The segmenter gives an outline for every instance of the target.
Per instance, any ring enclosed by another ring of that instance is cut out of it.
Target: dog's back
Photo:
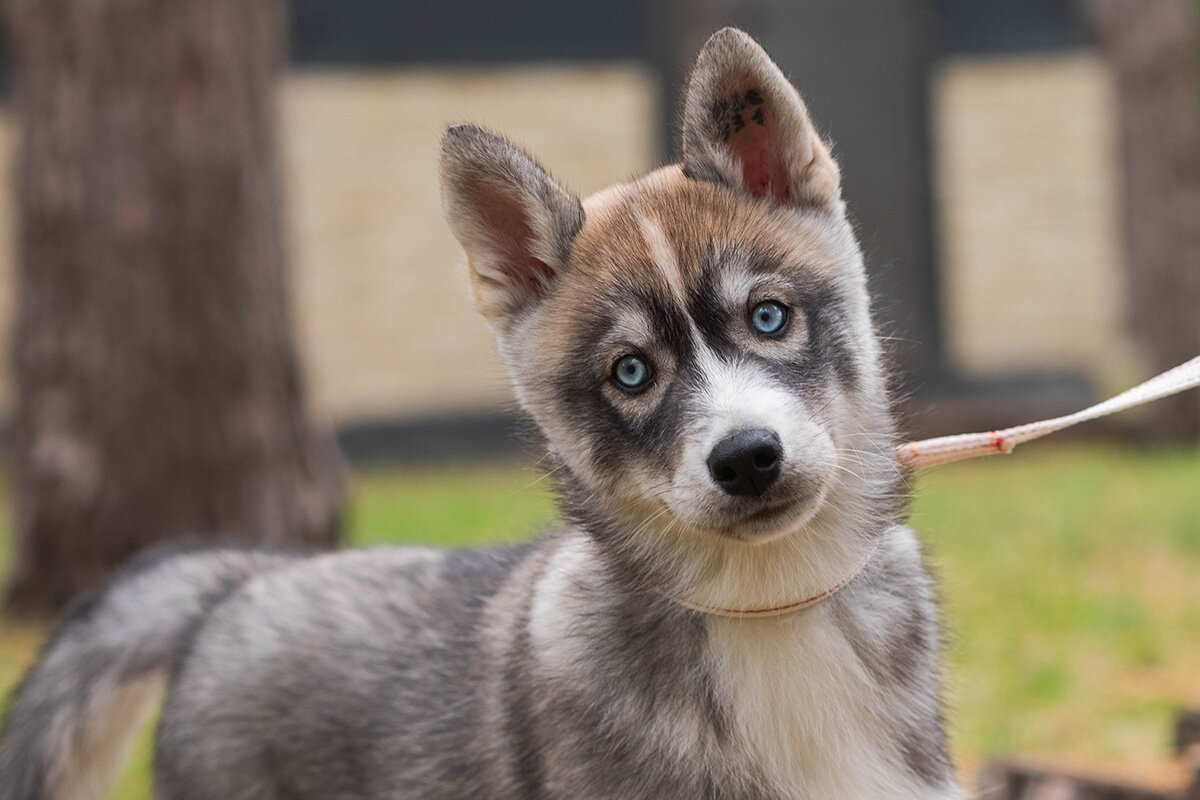
[[[250,581],[212,613],[178,673],[160,725],[158,776],[161,797],[214,797],[365,798],[407,796],[483,797],[496,780],[486,781],[479,752],[489,746],[480,729],[480,695],[498,656],[486,649],[497,642],[482,635],[485,609],[531,551],[529,545],[493,550],[447,552],[408,548],[387,548],[314,557]]]

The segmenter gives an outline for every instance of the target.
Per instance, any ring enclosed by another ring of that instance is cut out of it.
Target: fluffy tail
[[[170,672],[208,611],[248,579],[289,562],[289,556],[233,549],[217,549],[152,556],[133,566],[107,592],[76,604],[17,689],[0,738],[0,800],[100,800],[142,726],[162,696]]]

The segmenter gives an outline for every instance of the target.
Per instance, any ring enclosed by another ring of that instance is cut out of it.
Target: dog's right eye
[[[753,308],[750,315],[750,323],[756,333],[763,337],[772,338],[778,337],[785,333],[790,317],[787,307],[776,301],[770,300],[759,303]]]
[[[625,355],[617,360],[614,364],[611,376],[619,388],[628,393],[638,393],[644,390],[648,385],[652,376],[651,370],[647,361],[636,355]]]

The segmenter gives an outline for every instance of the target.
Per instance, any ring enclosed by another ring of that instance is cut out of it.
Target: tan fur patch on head
[[[592,287],[614,281],[632,282],[676,294],[671,288],[676,275],[687,289],[692,288],[710,248],[769,249],[818,278],[831,279],[857,259],[857,249],[847,225],[838,215],[801,211],[747,198],[721,185],[687,179],[677,165],[656,171],[634,182],[612,187],[583,200],[586,221],[575,243],[572,272]]]
[[[638,220],[644,242],[649,250],[653,264],[656,266],[671,290],[671,294],[678,306],[686,305],[686,294],[673,245],[656,219],[645,213],[638,215]]]

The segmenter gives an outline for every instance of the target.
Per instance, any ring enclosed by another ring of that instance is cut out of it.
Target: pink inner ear
[[[554,269],[533,254],[534,232],[518,200],[511,197],[501,189],[480,183],[475,186],[474,203],[478,215],[499,258],[499,266],[510,289],[524,300],[540,299],[555,276]]]
[[[781,131],[770,103],[756,87],[743,90],[737,89],[721,96],[712,106],[712,117],[720,140],[718,145],[725,147],[741,166],[744,187],[754,197],[771,197],[779,203],[787,203],[792,196],[789,176],[781,155],[783,144],[779,139]]]
[[[791,194],[789,177],[778,155],[770,146],[770,142],[764,140],[759,144],[740,151],[735,148],[735,153],[741,161],[745,188],[755,197],[765,197],[770,193],[776,201],[782,204],[790,201]]]

